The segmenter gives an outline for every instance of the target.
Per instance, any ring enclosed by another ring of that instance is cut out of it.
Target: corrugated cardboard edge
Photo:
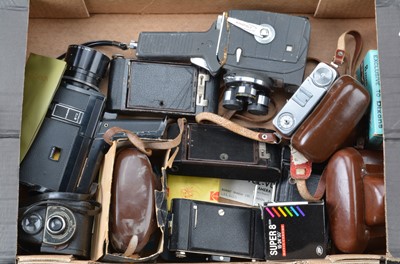
[[[0,42],[1,44],[0,55],[2,63],[0,63],[0,78],[1,82],[0,89],[0,154],[2,158],[0,160],[0,209],[0,263],[14,263],[17,250],[17,226],[18,204],[18,191],[20,144],[20,134],[24,80],[25,60],[26,56],[29,6],[27,0],[4,0],[0,2]]]
[[[234,9],[256,9],[274,12],[313,14],[319,1],[317,0],[278,0],[280,1],[272,0],[248,0],[244,1],[240,0],[212,0],[192,1],[194,0],[179,1],[179,5],[175,0],[134,0],[136,1],[126,0],[113,1],[105,0],[85,0],[89,11],[92,14],[117,13],[121,14],[125,13],[140,14],[185,14],[216,13],[220,13]]]
[[[77,260],[71,255],[28,255],[26,256],[18,256],[17,259],[18,263],[23,264],[38,264],[38,263],[42,264],[63,263],[70,263],[72,264],[85,263],[87,264],[91,262],[81,260]]]
[[[117,146],[116,142],[113,142],[113,144],[105,155],[103,164],[100,170],[99,181],[99,187],[97,195],[97,201],[101,203],[102,207],[100,215],[95,218],[94,227],[95,227],[93,236],[92,240],[91,255],[91,259],[98,260],[104,255],[104,250],[108,247],[109,215],[111,199],[112,176],[114,165],[114,163]]]
[[[387,258],[394,261],[395,257],[400,263],[400,227],[399,223],[400,215],[399,203],[400,169],[400,154],[399,156],[400,142],[399,101],[400,66],[399,68],[400,56],[399,50],[400,42],[400,16],[400,2],[391,0],[376,0],[376,20],[378,31],[378,42],[380,75],[381,81],[382,108],[384,128],[384,154],[385,166],[384,170],[385,178],[385,186],[386,198],[385,203],[387,243]]]
[[[352,1],[346,0],[320,0],[316,9],[314,16],[318,18],[371,18],[375,16],[375,0],[350,0]]]
[[[82,18],[89,17],[89,13],[86,7],[85,0],[67,0],[69,1],[61,0],[30,0],[30,17],[33,18]]]

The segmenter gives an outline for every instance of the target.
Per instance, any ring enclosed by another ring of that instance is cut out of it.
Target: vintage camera
[[[107,111],[129,114],[133,112],[138,113],[189,116],[193,116],[201,112],[217,112],[218,102],[218,93],[220,82],[218,78],[212,76],[206,71],[196,66],[185,64],[152,62],[127,59],[120,56],[114,56],[110,66],[110,73],[107,106]]]
[[[169,250],[175,252],[176,256],[183,258],[186,256],[186,252],[191,253],[199,253],[203,255],[233,257],[256,260],[264,260],[264,231],[260,208],[245,207],[182,199],[172,199],[172,222],[170,222],[170,237],[168,243]]]
[[[182,141],[170,172],[178,175],[215,177],[219,178],[232,179],[253,180],[267,182],[274,182],[278,180],[281,174],[280,163],[280,147],[276,145],[255,141],[236,134],[218,125],[204,124],[188,123],[182,137]],[[178,127],[173,125],[168,130],[168,137],[174,138],[178,133]]]
[[[279,112],[273,120],[274,126],[278,129],[280,133],[286,136],[290,136],[320,101],[332,84],[336,79],[338,75],[335,69],[324,63],[319,63],[310,75],[309,75],[290,99]]]
[[[26,206],[20,208],[19,223],[19,244],[21,248],[35,253],[39,252],[44,253],[64,254],[73,255],[84,258],[89,258],[90,252],[91,234],[94,215],[98,213],[100,208],[99,205],[86,199],[81,199],[80,194],[72,193],[64,193],[53,192],[42,194],[35,197],[31,197],[34,202]]]
[[[87,193],[98,174],[101,163],[110,146],[103,138],[104,133],[110,128],[117,127],[133,132],[139,137],[145,139],[159,139],[164,138],[167,125],[167,118],[159,119],[161,118],[145,119],[130,119],[120,118],[114,113],[109,113],[105,112],[101,121],[98,123],[92,144],[91,144],[88,156],[80,178],[81,178],[76,187],[76,192],[81,193]],[[113,135],[112,140],[123,139],[127,137],[125,133]]]
[[[276,88],[283,88],[289,92],[294,92],[297,88],[302,83],[305,67],[310,35],[310,24],[307,18],[282,14],[251,10],[233,10],[219,16],[207,32],[142,32],[137,43],[137,58],[145,60],[178,61],[189,61],[206,69],[213,75],[223,72],[227,87],[224,97],[223,105],[229,109],[242,110],[246,109],[253,114],[265,114],[268,109],[269,93]]]
[[[65,58],[67,68],[61,82],[48,110],[47,114],[31,147],[21,164],[20,171],[20,181],[40,191],[52,191],[75,192],[87,157],[97,124],[101,117],[105,104],[105,96],[99,92],[99,84],[108,68],[109,58],[101,53],[88,47],[77,45],[70,45]]]

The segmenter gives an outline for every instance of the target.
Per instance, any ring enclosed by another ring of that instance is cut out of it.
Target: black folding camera
[[[88,47],[77,45],[70,45],[65,58],[67,68],[60,85],[52,101],[47,114],[31,147],[21,164],[20,171],[20,182],[33,187],[40,191],[53,191],[74,192],[79,181],[97,125],[102,115],[105,104],[105,96],[99,92],[98,86],[108,68],[109,58],[101,53]]]
[[[187,253],[198,253],[204,255],[241,258],[259,260],[265,259],[264,254],[264,230],[261,209],[255,208],[213,203],[182,199],[172,199],[172,221],[170,224],[168,247],[170,251],[174,251],[176,255],[181,258],[185,257]]]
[[[251,180],[267,182],[276,182],[281,176],[280,161],[281,147],[277,145],[268,144],[256,141],[243,137],[217,125],[188,123],[182,137],[182,141],[170,172],[174,174],[189,176],[198,176],[213,177],[229,179]],[[168,137],[174,137],[177,133],[177,126],[171,126],[168,131]]]
[[[126,59],[120,56],[114,56],[110,66],[110,72],[107,105],[107,111],[123,113],[139,113],[154,114],[158,115],[163,114],[186,116],[193,116],[201,112],[217,112],[218,100],[218,91],[220,83],[218,78],[210,76],[208,72],[192,65],[185,64],[150,62],[141,61]]]
[[[19,223],[19,244],[22,249],[28,252],[35,252],[62,254],[71,254],[80,257],[89,258],[90,252],[91,234],[94,215],[98,213],[100,208],[96,203],[80,197],[80,194],[72,193],[67,193],[51,192],[32,197],[30,204],[20,208]]]
[[[223,72],[227,88],[223,100],[223,106],[229,109],[240,110],[247,110],[254,114],[266,114],[268,109],[269,95],[275,88],[283,88],[289,92],[294,92],[303,80],[310,35],[310,24],[307,18],[296,16],[252,10],[233,10],[220,15],[207,32],[144,32],[140,34],[137,46],[137,58],[144,60],[189,61],[206,69],[213,75]]]

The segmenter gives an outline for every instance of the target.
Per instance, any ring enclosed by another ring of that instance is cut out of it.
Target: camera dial
[[[34,235],[38,233],[42,230],[43,226],[43,221],[42,217],[39,214],[35,213],[34,213],[26,215],[22,220],[21,223],[22,228],[24,232],[30,235]]]

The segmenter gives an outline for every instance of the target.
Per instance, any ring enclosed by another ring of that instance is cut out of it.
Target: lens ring
[[[58,235],[62,233],[66,228],[66,223],[64,218],[60,215],[55,214],[51,216],[50,216],[46,223],[46,228],[49,233],[54,235]]]
[[[21,226],[24,232],[28,234],[33,235],[38,233],[42,230],[43,226],[43,221],[42,217],[38,214],[37,213],[33,213],[28,215],[27,215],[23,218],[21,222]]]

